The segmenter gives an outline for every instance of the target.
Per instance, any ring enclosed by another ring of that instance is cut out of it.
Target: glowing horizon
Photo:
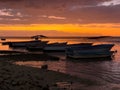
[[[63,1],[57,0],[51,0],[53,1],[47,0],[0,0],[0,31],[2,31],[0,34],[2,36],[5,31],[8,35],[10,34],[6,32],[8,31],[12,34],[19,35],[20,32],[25,31],[30,31],[29,35],[30,33],[31,35],[33,31],[37,33],[39,31],[46,32],[46,34],[52,35],[56,34],[54,32],[56,31],[57,34],[63,35],[99,35],[116,36],[120,36],[120,11],[119,13],[120,7],[120,1],[118,0],[74,0],[74,2],[73,4],[73,0],[61,0]],[[51,30],[55,30],[55,31],[51,31]],[[16,32],[17,30],[18,32],[18,33]]]
[[[79,35],[83,34],[83,33],[87,35],[87,34],[90,35],[88,34],[93,35],[91,34],[96,35],[94,34],[98,35],[102,35],[115,36],[120,36],[120,32],[118,26],[119,28],[119,24],[113,25],[115,24],[81,24],[83,25],[75,24],[32,24],[30,25],[0,25],[0,30],[4,30],[17,31],[21,31],[19,30],[24,31],[48,31],[55,30],[61,32],[75,33],[76,35],[76,32],[78,36]]]

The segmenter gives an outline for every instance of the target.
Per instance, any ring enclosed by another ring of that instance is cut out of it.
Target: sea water
[[[57,42],[67,42],[71,44],[72,43],[78,43],[89,42],[93,42],[94,44],[111,43],[116,45],[111,49],[113,50],[117,50],[117,52],[112,60],[109,59],[109,58],[105,60],[101,59],[92,60],[92,59],[88,61],[76,60],[72,60],[66,59],[65,53],[49,53],[49,54],[60,57],[60,60],[58,61],[33,61],[35,60],[31,61],[27,60],[26,62],[20,62],[22,61],[16,62],[16,64],[29,66],[31,67],[35,67],[39,68],[42,66],[40,65],[46,64],[48,65],[48,69],[51,70],[57,71],[69,74],[73,76],[74,76],[90,80],[101,83],[102,84],[97,86],[91,87],[89,86],[84,88],[86,88],[86,90],[120,90],[120,38],[118,37],[108,37],[106,38],[95,39],[79,38],[53,38],[41,39],[45,41],[47,40],[50,42],[48,43]],[[6,41],[22,41],[31,40],[29,39],[17,39],[13,38],[15,39],[7,39]],[[3,50],[13,50],[7,46],[0,45],[0,49]],[[5,42],[4,41],[0,41],[3,42]]]

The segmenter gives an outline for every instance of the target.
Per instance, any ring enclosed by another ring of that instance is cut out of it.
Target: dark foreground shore
[[[2,53],[0,57],[0,90],[91,90],[85,87],[97,86],[102,84],[101,83],[94,80],[87,79],[81,78],[80,78],[66,74],[60,72],[52,71],[44,69],[37,68],[17,65],[13,64],[14,62],[19,61],[25,61],[34,60],[38,61],[45,60],[59,60],[59,58],[57,57],[51,56],[47,54],[42,54],[38,53],[32,54],[34,53],[27,53],[12,51],[0,51],[0,53]],[[75,68],[74,66],[73,68]]]
[[[82,90],[79,88],[91,85],[97,85],[97,83],[96,82],[83,79],[72,76],[58,72],[46,70],[37,68],[22,66],[12,64],[4,61],[0,61],[0,90]],[[63,89],[66,88],[68,89]]]

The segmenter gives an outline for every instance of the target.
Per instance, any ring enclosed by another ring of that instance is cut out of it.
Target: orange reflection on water
[[[23,61],[20,61],[16,62],[13,64],[22,65],[33,67],[41,68],[41,66],[45,64],[45,62],[33,61],[29,61],[21,62]]]
[[[9,50],[9,46],[5,45],[3,47],[0,43],[0,50]]]

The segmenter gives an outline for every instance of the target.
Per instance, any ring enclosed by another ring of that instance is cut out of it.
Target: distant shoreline
[[[86,37],[82,36],[50,36],[46,37],[41,37],[43,38],[56,39],[60,39],[58,38],[63,39],[69,39],[73,38],[71,39],[76,38],[74,39],[81,38],[87,38],[89,39],[92,38],[90,39],[95,38],[108,38],[106,37],[111,38],[109,37],[114,38],[120,38],[120,36],[84,36]],[[32,37],[30,36],[0,36],[0,38],[13,39],[30,39]]]

